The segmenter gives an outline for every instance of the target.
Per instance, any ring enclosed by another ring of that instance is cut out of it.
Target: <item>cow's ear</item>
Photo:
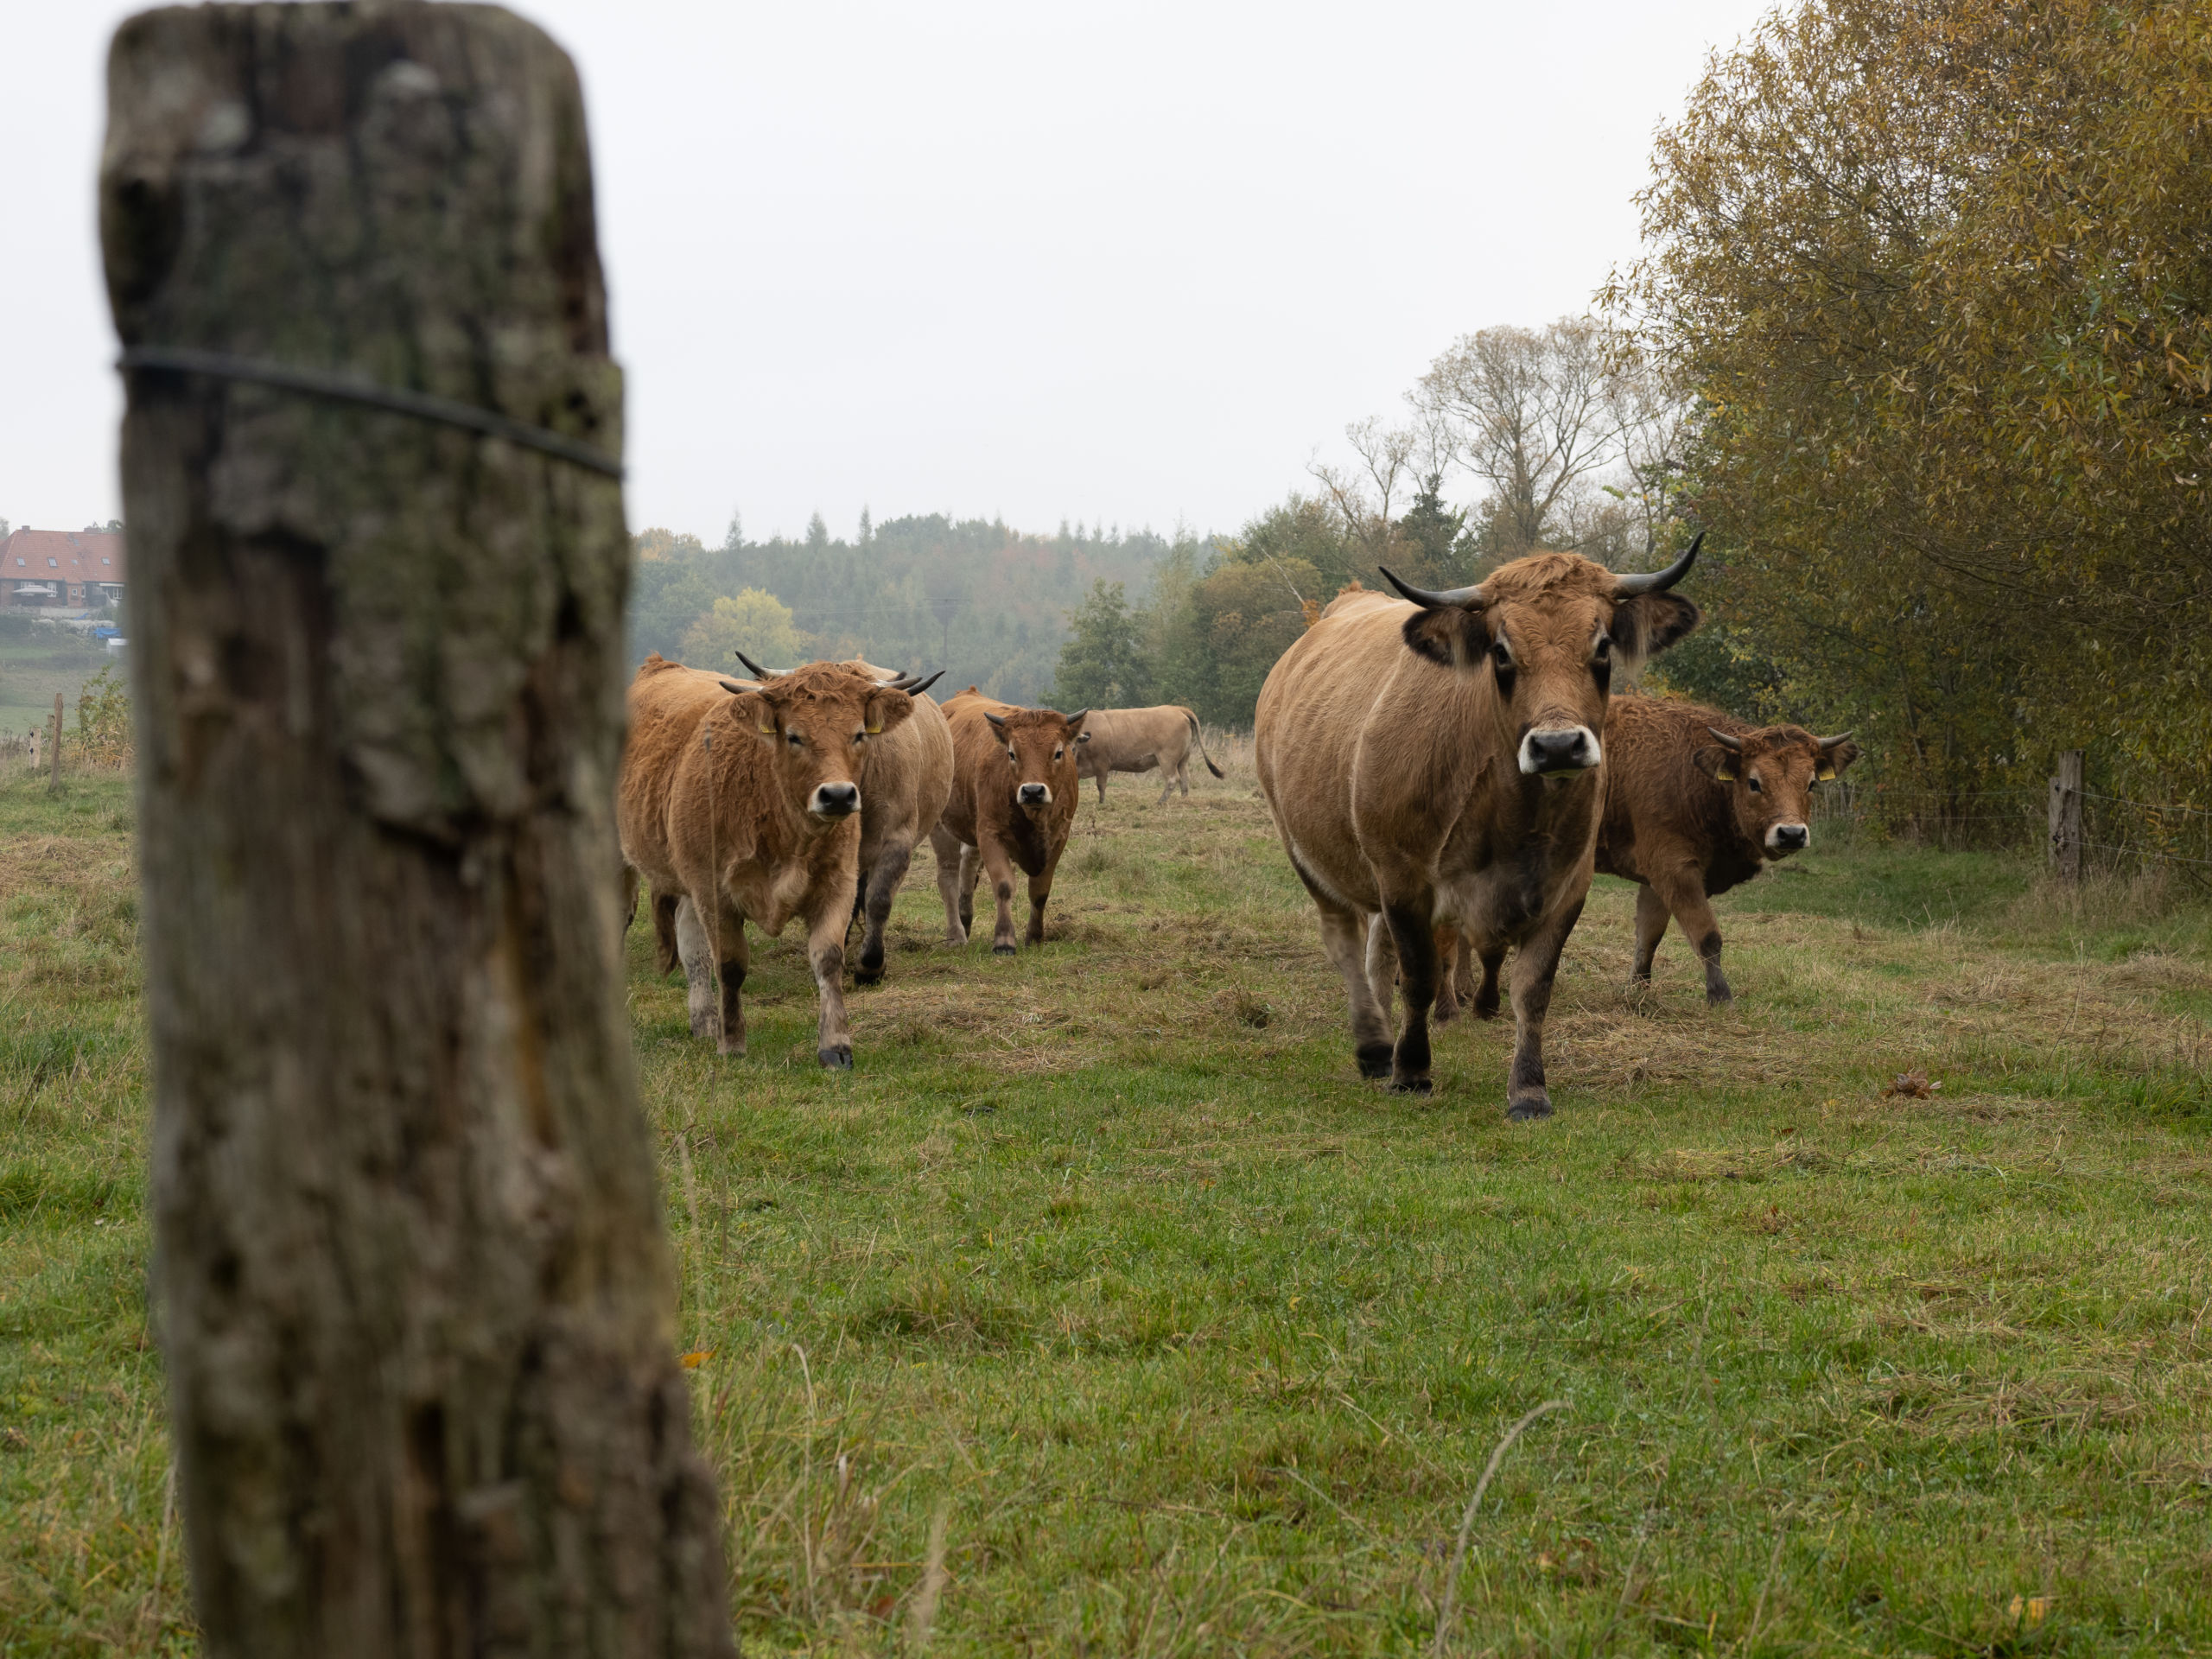
[[[725,681],[725,688],[734,692],[733,709],[734,715],[742,728],[751,729],[764,737],[774,738],[777,730],[774,710],[768,699],[757,690],[742,690]]]
[[[897,727],[911,716],[913,706],[912,696],[906,693],[887,689],[876,690],[869,696],[864,707],[863,729],[870,735],[880,735]]]
[[[1091,734],[1086,729],[1078,734],[1075,741],[1079,744],[1088,743],[1091,739]]]
[[[1817,781],[1833,781],[1860,755],[1861,750],[1856,743],[1847,737],[1824,741],[1821,745],[1815,772]]]
[[[1458,605],[1417,608],[1405,621],[1401,632],[1408,648],[1428,659],[1448,667],[1465,667],[1479,662],[1491,643],[1491,632],[1483,613]]]
[[[1635,596],[1616,605],[1611,632],[1616,651],[1637,666],[1688,636],[1700,625],[1702,613],[1695,602],[1676,594],[1663,592]]]
[[[1693,751],[1692,762],[1698,769],[1718,781],[1729,782],[1736,780],[1738,757],[1718,745],[1706,745]]]

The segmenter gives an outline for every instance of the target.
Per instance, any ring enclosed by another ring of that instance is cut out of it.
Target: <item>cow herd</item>
[[[1430,1024],[1469,1002],[1478,1017],[1495,1015],[1509,946],[1516,1039],[1507,1096],[1512,1118],[1548,1116],[1541,1032],[1560,953],[1599,869],[1638,882],[1635,976],[1643,979],[1670,918],[1702,958],[1712,1001],[1730,997],[1710,898],[1808,844],[1808,792],[1852,763],[1857,746],[1789,726],[1762,728],[1676,701],[1611,696],[1611,681],[1692,632],[1700,612],[1674,589],[1697,560],[1697,543],[1664,571],[1624,576],[1573,553],[1541,553],[1503,566],[1478,586],[1431,593],[1383,573],[1404,599],[1357,588],[1340,595],[1274,666],[1260,695],[1254,739],[1258,778],[1291,865],[1318,908],[1325,955],[1345,984],[1359,1071],[1415,1093],[1431,1088]],[[1193,715],[1182,708],[1061,713],[999,702],[970,688],[939,706],[920,681],[855,659],[733,678],[652,657],[633,680],[617,818],[632,913],[639,884],[646,888],[662,972],[684,968],[692,1032],[741,1055],[747,923],[774,937],[799,918],[821,1000],[817,1056],[825,1067],[853,1064],[842,990],[850,924],[866,918],[855,979],[870,984],[884,974],[884,925],[917,842],[931,838],[950,944],[968,942],[978,879],[989,880],[995,953],[1014,953],[1016,873],[1027,880],[1027,944],[1040,944],[1054,874],[1073,823],[1081,779],[1160,767],[1165,802],[1195,749],[1217,778]]]

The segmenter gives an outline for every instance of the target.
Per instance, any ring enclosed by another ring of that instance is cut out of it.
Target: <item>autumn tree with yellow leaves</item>
[[[1891,777],[1943,792],[2039,779],[2056,751],[2085,746],[2109,782],[2169,800],[2212,801],[2212,9],[2184,0],[1808,0],[1714,58],[1681,118],[1662,133],[1642,206],[1647,251],[1605,296],[1632,347],[1664,368],[1694,410],[1683,497],[1713,534],[1705,599],[1718,625],[1683,672],[1830,729],[1853,724]]]

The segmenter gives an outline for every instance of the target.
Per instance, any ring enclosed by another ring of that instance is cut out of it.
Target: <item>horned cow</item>
[[[1198,716],[1193,710],[1178,704],[1137,709],[1090,710],[1086,741],[1077,753],[1078,778],[1096,779],[1099,801],[1103,802],[1107,774],[1113,772],[1139,773],[1158,767],[1164,781],[1159,804],[1177,787],[1188,797],[1187,761],[1194,746],[1208,769],[1217,779],[1225,775],[1205,752]]]
[[[913,848],[936,827],[952,785],[953,750],[950,731],[939,705],[925,693],[939,674],[910,683],[893,671],[855,658],[845,664],[879,683],[904,684],[914,701],[912,718],[881,734],[869,761],[868,784],[862,810],[855,914],[866,918],[861,948],[853,968],[856,984],[871,986],[882,979],[885,968],[884,934],[893,903],[907,873]],[[781,671],[765,668],[741,652],[736,654],[761,684],[779,677]]]
[[[1044,916],[1056,869],[1074,819],[1079,789],[1076,757],[1089,711],[1065,717],[1052,709],[1017,707],[982,696],[972,687],[944,705],[955,748],[954,780],[944,814],[931,837],[950,944],[965,944],[973,925],[974,891],[979,872],[989,877],[997,910],[991,948],[999,955],[1017,950],[1011,906],[1017,868],[1028,877],[1030,912],[1025,942],[1034,946],[1044,939]]]
[[[654,653],[639,669],[629,691],[630,730],[617,798],[617,824],[626,868],[647,885],[664,971],[679,959],[687,973],[693,1034],[715,1034],[722,1053],[744,1053],[745,1030],[740,992],[748,968],[747,921],[775,938],[795,916],[804,922],[820,1001],[817,1058],[825,1066],[849,1067],[853,1055],[842,994],[844,940],[856,890],[863,794],[874,745],[912,715],[913,702],[901,683],[883,684],[842,664],[813,664],[761,685],[747,685],[667,662]]]
[[[1700,618],[1695,604],[1667,592],[1691,569],[1698,543],[1674,564],[1651,575],[1618,575],[1577,554],[1539,553],[1502,567],[1478,586],[1431,594],[1383,574],[1410,603],[1367,591],[1341,595],[1277,663],[1261,691],[1255,725],[1255,763],[1287,855],[1319,911],[1325,950],[1346,986],[1360,1072],[1423,1094],[1431,1089],[1430,1009],[1438,992],[1440,924],[1465,933],[1484,967],[1474,1012],[1486,1017],[1498,1009],[1498,973],[1508,946],[1518,946],[1511,987],[1517,1038],[1507,1089],[1510,1116],[1522,1119],[1549,1114],[1541,1041],[1557,961],[1588,893],[1601,805],[1605,711],[1615,660],[1634,664],[1689,632]],[[1389,1014],[1395,982],[1402,976],[1407,1018],[1394,1046]]]
[[[1668,699],[1634,696],[1618,699],[1607,712],[1605,741],[1608,752],[1605,807],[1595,868],[1638,882],[1634,979],[1648,982],[1654,956],[1671,918],[1677,920],[1704,964],[1709,1004],[1727,1003],[1733,995],[1721,966],[1722,936],[1708,900],[1809,845],[1808,803],[1813,784],[1837,778],[1860,753],[1849,732],[1825,739],[1791,724],[1758,728],[1711,709]]]

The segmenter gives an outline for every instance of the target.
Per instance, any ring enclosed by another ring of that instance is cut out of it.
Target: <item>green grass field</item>
[[[1161,809],[1141,779],[1084,810],[1059,878],[1051,943],[1010,962],[944,947],[926,851],[896,912],[889,981],[853,997],[857,1071],[830,1077],[813,1064],[814,999],[792,939],[755,949],[749,1058],[723,1062],[688,1035],[680,979],[653,977],[644,927],[630,936],[630,1001],[683,1284],[700,1436],[721,1480],[745,1652],[909,1652],[934,1527],[947,1573],[930,1646],[938,1654],[1412,1654],[1431,1650],[1467,1500],[1505,1427],[1545,1401],[1565,1401],[1511,1448],[1473,1520],[1446,1649],[1455,1654],[2175,1654],[2212,1650],[2212,921],[2201,906],[2122,887],[2061,899],[2005,859],[1871,847],[1814,854],[1720,902],[1738,1003],[1716,1014],[1678,938],[1647,994],[1629,992],[1630,889],[1602,879],[1563,963],[1548,1042],[1554,1119],[1503,1120],[1510,1025],[1445,1027],[1432,1099],[1399,1098],[1356,1079],[1338,989],[1243,766]],[[160,1366],[143,1305],[145,1084],[126,788],[79,781],[58,802],[14,781],[0,804],[0,1654],[191,1651],[189,1603],[167,1495]],[[1916,1068],[1942,1084],[1929,1099],[1881,1092]]]
[[[8,616],[0,628],[0,734],[20,738],[34,725],[42,730],[51,723],[54,697],[58,692],[65,698],[65,730],[74,729],[77,699],[85,682],[113,662],[101,645],[60,627],[29,626],[25,618]]]

